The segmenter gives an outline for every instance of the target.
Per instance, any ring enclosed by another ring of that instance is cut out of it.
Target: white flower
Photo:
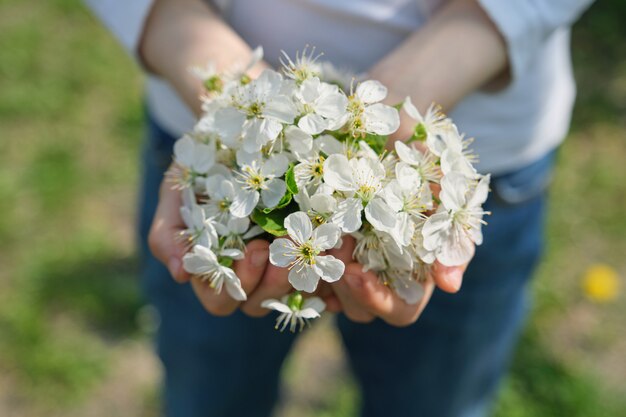
[[[388,205],[398,212],[405,212],[413,216],[420,217],[424,217],[423,213],[433,208],[432,195],[428,183],[423,183],[418,172],[409,166],[403,163],[396,164],[396,178],[388,183],[382,191],[382,195]]]
[[[260,305],[265,308],[275,310],[281,313],[276,320],[276,329],[280,328],[281,333],[289,323],[290,332],[295,332],[298,324],[300,325],[300,331],[302,331],[305,325],[308,324],[308,320],[320,317],[320,313],[324,311],[326,306],[324,302],[318,297],[303,298],[299,292],[282,297],[280,301],[275,299],[264,300]]]
[[[233,67],[226,72],[226,75],[229,80],[235,80],[240,82],[244,84],[248,83],[250,80],[247,75],[247,72],[263,59],[264,53],[262,46],[258,46],[253,50],[247,63],[243,64],[240,62],[234,64]]]
[[[427,219],[422,230],[424,239],[423,244],[426,249],[435,251],[437,260],[444,265],[449,266],[461,265],[468,262],[472,258],[475,249],[474,244],[480,245],[482,241],[481,224],[485,223],[481,218],[488,212],[483,211],[481,205],[487,198],[490,176],[485,176],[476,184],[460,173],[452,173],[443,177],[441,182],[442,188],[440,195],[441,205],[438,211]]]
[[[395,149],[398,156],[401,161],[415,168],[424,182],[431,182],[438,183],[442,175],[439,167],[437,164],[437,156],[430,152],[423,152],[412,146],[406,144],[401,141],[396,141],[394,144]]]
[[[415,305],[423,298],[425,292],[422,284],[415,279],[412,271],[409,270],[389,269],[380,274],[384,280],[398,295],[402,299],[408,304]]]
[[[345,233],[350,233],[360,229],[362,222],[360,213],[364,210],[366,219],[376,228],[380,230],[388,230],[396,226],[396,217],[394,212],[378,194],[382,190],[385,177],[385,170],[382,164],[377,160],[366,158],[354,158],[349,160],[343,155],[336,154],[328,157],[324,164],[324,182],[336,190],[348,193],[349,197],[339,203],[336,214],[331,218],[331,222],[338,225]]]
[[[223,248],[236,249],[240,251],[245,251],[245,244],[244,240],[260,234],[262,231],[259,226],[250,227],[250,221],[248,217],[242,218],[232,217],[225,223],[216,223],[215,228],[222,239],[221,247]]]
[[[296,116],[296,109],[290,98],[283,93],[283,77],[273,70],[265,70],[259,78],[243,86],[236,87],[231,94],[232,106],[226,107],[217,111],[215,121],[217,129],[226,145],[232,147],[236,147],[240,136],[243,149],[250,153],[260,151],[262,147],[276,139],[282,130],[282,123],[291,124]]]
[[[411,241],[410,250],[415,258],[418,258],[422,260],[424,264],[433,264],[436,259],[436,255],[435,250],[429,250],[424,247],[424,236],[422,232],[425,222],[427,218],[422,219],[417,219],[415,222],[415,230]]]
[[[188,188],[182,191],[183,204],[180,208],[180,214],[187,228],[181,232],[181,236],[187,246],[197,245],[202,245],[210,248],[218,244],[218,238],[213,217],[207,217],[203,207],[197,204],[195,200],[195,196],[192,190]]]
[[[197,177],[205,175],[212,168],[215,163],[215,147],[213,144],[209,145],[198,142],[188,135],[185,135],[174,143],[174,159],[176,166],[168,172],[169,178],[181,188],[193,186]]]
[[[301,162],[294,166],[294,173],[295,179],[298,189],[306,188],[312,191],[315,191],[322,181],[323,177],[324,157],[319,154],[309,159],[302,160]]]
[[[295,93],[301,116],[298,122],[298,127],[308,134],[316,135],[327,129],[337,129],[341,127],[341,124],[335,126],[345,115],[348,101],[347,97],[339,91],[338,86],[320,82],[320,78],[315,77],[304,80]]]
[[[342,276],[345,268],[343,262],[330,255],[319,255],[323,251],[333,248],[340,238],[341,232],[339,228],[332,224],[323,224],[313,230],[312,222],[304,212],[296,212],[287,216],[284,223],[289,235],[292,240],[281,238],[274,240],[270,246],[270,261],[273,265],[290,268],[288,277],[289,281],[296,290],[311,292],[315,291],[320,278],[328,282],[335,282]]]
[[[289,149],[296,154],[306,154],[312,150],[313,143],[313,139],[310,133],[308,133],[299,128],[295,126],[287,126],[283,132],[285,140],[289,144]]]
[[[356,244],[354,252],[354,256],[357,261],[363,265],[365,271],[370,270],[380,273],[390,269],[399,269],[411,271],[413,264],[413,259],[408,251],[404,251],[391,236],[389,233],[377,230],[371,227],[365,227],[351,235],[356,238]]]
[[[383,86],[379,81],[369,80],[358,84],[356,92],[349,97],[347,123],[347,127],[350,133],[355,137],[360,137],[370,133],[381,135],[388,135],[396,131],[400,124],[399,114],[396,109],[390,106],[380,103],[387,95],[387,88]]]
[[[293,197],[298,203],[301,211],[306,212],[314,225],[319,225],[327,222],[333,213],[336,211],[337,203],[333,196],[327,193],[319,192],[310,197],[306,188],[300,188],[298,193]]]
[[[480,176],[472,164],[472,162],[477,160],[476,156],[468,149],[471,140],[466,140],[463,136],[458,134],[456,128],[439,137],[438,144],[446,147],[442,150],[440,162],[441,164],[441,170],[444,175],[454,172],[458,172],[466,176],[467,178],[476,179],[480,178]]]
[[[419,174],[412,168],[408,165],[401,162],[396,165],[396,178],[387,184],[381,192],[383,198],[391,209],[397,213],[397,221],[395,227],[387,231],[395,240],[399,246],[404,247],[410,244],[414,234],[416,226],[416,222],[426,218],[425,212],[432,209],[433,204],[431,191],[428,183],[422,183]]]
[[[284,74],[289,78],[292,79],[299,84],[310,78],[319,77],[322,69],[320,64],[316,61],[322,54],[315,55],[315,50],[314,46],[309,52],[307,45],[302,52],[297,52],[295,60],[294,62],[285,51],[281,51],[283,56],[280,60]]]
[[[222,93],[226,84],[237,82],[244,84],[250,81],[245,74],[263,58],[263,47],[257,47],[252,53],[248,62],[245,65],[240,62],[236,63],[228,70],[223,73],[219,73],[215,64],[213,61],[209,61],[204,68],[195,66],[190,68],[190,72],[202,81],[206,89],[211,93]]]
[[[195,245],[192,251],[184,255],[183,260],[183,266],[186,271],[203,279],[209,280],[210,285],[219,295],[224,285],[228,294],[234,299],[240,301],[246,300],[246,295],[241,286],[241,282],[235,273],[231,268],[221,265],[216,255],[209,249],[200,245]]]
[[[240,167],[238,182],[242,187],[236,191],[233,202],[230,208],[232,214],[238,217],[246,217],[250,215],[258,203],[260,198],[265,206],[270,208],[277,205],[285,193],[286,189],[286,185],[284,181],[278,178],[284,174],[288,167],[288,160],[283,154],[274,154],[264,161],[260,153],[250,154],[239,151],[237,155],[238,164]]]
[[[325,82],[338,85],[342,90],[347,91],[349,90],[350,86],[355,80],[360,81],[365,78],[365,74],[357,74],[353,71],[344,67],[337,67],[327,60],[320,63],[320,73],[319,78]]]
[[[230,212],[231,206],[236,194],[235,189],[235,184],[231,178],[220,174],[216,174],[208,177],[205,182],[206,192],[208,194],[209,198],[205,205],[205,209],[208,216],[213,217],[220,222],[227,222],[231,215]]]
[[[450,119],[443,114],[438,106],[431,104],[423,117],[421,114],[413,104],[410,97],[407,96],[403,104],[403,110],[413,119],[417,122],[417,123],[414,129],[414,136],[419,140],[426,140],[429,145],[436,139],[436,136],[450,129],[453,125]],[[432,150],[437,156],[441,155],[436,150]]]

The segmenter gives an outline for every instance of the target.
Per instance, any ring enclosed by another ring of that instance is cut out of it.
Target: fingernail
[[[267,250],[256,250],[251,253],[250,258],[251,265],[258,268],[266,265],[269,255],[269,251]]]
[[[344,274],[344,278],[348,283],[348,285],[354,288],[362,288],[363,286],[363,281],[361,277],[359,276],[347,274],[345,276]]]
[[[168,268],[171,274],[175,279],[179,273],[181,265],[181,264],[180,260],[176,257],[174,256],[169,259],[168,264]]]
[[[456,267],[452,267],[443,272],[443,279],[453,288],[457,291],[459,290],[462,284],[462,280],[463,272],[460,268]]]

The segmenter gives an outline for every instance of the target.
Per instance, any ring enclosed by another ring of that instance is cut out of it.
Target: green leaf
[[[377,135],[371,134],[367,134],[365,138],[365,142],[379,155],[384,151],[388,138],[388,136]]]
[[[262,229],[271,234],[278,237],[286,235],[287,232],[284,226],[284,220],[286,216],[290,214],[293,210],[289,210],[286,206],[285,208],[274,210],[268,213],[264,213],[263,210],[255,209],[251,215],[253,222],[260,226]]]
[[[287,190],[292,194],[294,195],[298,194],[298,189],[297,184],[295,179],[294,168],[295,164],[290,164],[289,168],[288,169],[285,174],[285,181],[287,186]]]
[[[287,189],[285,193],[279,202],[275,207],[262,209],[263,213],[267,214],[270,213],[275,210],[281,209],[285,207],[291,203],[292,199],[292,193]]]
[[[427,138],[427,132],[426,128],[423,123],[420,123],[415,126],[413,135],[405,142],[409,143],[417,141],[424,142]]]
[[[224,257],[219,257],[218,260],[219,264],[226,267],[230,267],[232,266],[234,262],[232,258]]]

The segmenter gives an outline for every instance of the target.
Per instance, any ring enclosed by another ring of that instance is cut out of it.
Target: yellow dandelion
[[[603,264],[596,264],[589,267],[583,276],[582,287],[584,293],[586,297],[595,302],[608,302],[613,301],[619,296],[620,290],[620,278],[617,272],[610,266]]]

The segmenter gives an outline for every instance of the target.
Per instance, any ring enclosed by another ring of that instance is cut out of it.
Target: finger
[[[366,272],[362,272],[362,266],[356,262],[346,266],[345,279],[344,285],[347,285],[355,303],[357,303],[361,308],[395,326],[406,326],[415,322],[425,307],[432,293],[434,286],[433,282],[429,280],[425,283],[421,284],[424,290],[424,294],[418,303],[414,304],[408,304],[397,295],[394,290],[387,286],[382,284],[376,274],[370,271]]]
[[[323,299],[326,304],[326,310],[332,313],[338,313],[344,311],[343,306],[340,300],[335,293],[332,294],[324,298]]]
[[[261,317],[266,315],[271,311],[260,306],[264,300],[271,299],[279,299],[294,290],[288,280],[289,269],[277,267],[269,263],[257,288],[241,306],[241,310],[246,314],[253,317]]]
[[[459,291],[461,287],[463,279],[463,275],[466,269],[468,264],[465,264],[461,266],[446,266],[436,261],[432,271],[432,275],[436,285],[442,290],[449,293],[455,293]]]
[[[233,264],[233,269],[240,279],[243,290],[247,294],[253,293],[263,275],[268,261],[269,253],[269,243],[263,240],[252,240],[246,247],[245,257],[237,261]],[[197,296],[206,310],[212,314],[218,316],[226,316],[231,314],[240,306],[241,302],[232,298],[226,291],[222,291],[218,294],[209,284],[207,280],[203,281],[194,277],[192,280],[192,286]]]
[[[351,286],[346,281],[345,272],[343,277],[335,283],[331,284],[341,306],[343,312],[350,320],[361,323],[367,323],[372,321],[375,317],[353,298]],[[344,262],[346,267],[353,263],[353,253],[355,245],[355,240],[349,236],[344,236],[341,248],[330,250],[329,253]]]
[[[342,311],[342,306],[340,301],[333,290],[329,283],[322,281],[319,284],[317,289],[314,294],[318,297],[322,299],[326,304],[326,310],[330,312],[336,313]]]
[[[186,248],[183,242],[176,238],[185,227],[180,214],[181,198],[180,191],[171,187],[171,184],[164,180],[161,184],[159,202],[157,208],[148,237],[148,244],[151,251],[154,256],[167,267],[172,277],[178,282],[185,282],[189,280],[190,276],[182,267],[182,258],[186,251]]]

